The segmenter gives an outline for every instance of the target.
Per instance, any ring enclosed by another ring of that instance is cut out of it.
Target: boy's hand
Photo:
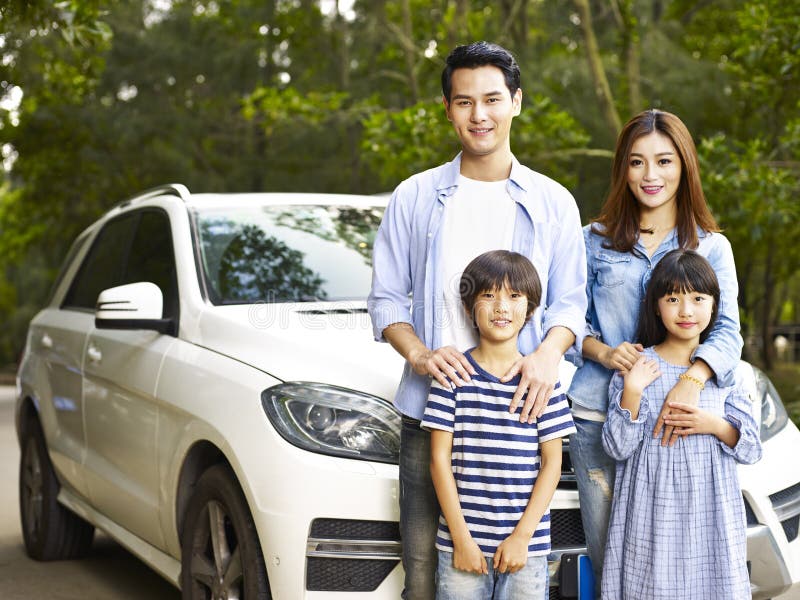
[[[633,364],[629,371],[623,376],[625,389],[633,393],[641,394],[645,388],[662,375],[659,370],[657,361],[653,359],[648,359],[642,354]]]
[[[488,566],[485,558],[477,543],[470,537],[470,539],[461,544],[454,544],[453,561],[453,567],[458,570],[479,574],[488,574]]]
[[[524,567],[527,561],[528,545],[530,538],[526,538],[522,535],[511,533],[498,547],[494,557],[493,563],[494,569],[502,573],[515,573]]]

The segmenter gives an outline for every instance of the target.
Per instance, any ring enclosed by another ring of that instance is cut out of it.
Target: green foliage
[[[385,192],[411,174],[451,159],[460,149],[440,103],[440,75],[445,56],[456,45],[479,39],[495,40],[513,51],[522,70],[523,108],[512,130],[512,150],[522,162],[564,183],[574,192],[585,221],[596,214],[607,188],[613,139],[599,104],[574,3],[533,0],[355,0],[351,13],[323,12],[319,0],[173,0],[159,8],[148,0],[7,0],[1,4],[0,98],[18,87],[25,92],[20,107],[0,110],[3,156],[16,158],[12,170],[0,173],[0,317],[8,325],[0,335],[0,363],[14,359],[23,341],[24,323],[43,301],[62,256],[78,232],[112,204],[147,187],[179,180],[194,191],[285,191]],[[623,121],[642,108],[661,107],[681,115],[699,144],[708,199],[734,245],[739,271],[743,322],[755,332],[798,305],[797,203],[800,156],[800,15],[794,3],[781,0],[721,0],[717,2],[622,0],[590,3],[600,58],[611,86],[613,107]],[[353,232],[354,243],[366,243],[361,224]]]

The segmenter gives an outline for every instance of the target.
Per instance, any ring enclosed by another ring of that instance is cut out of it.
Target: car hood
[[[387,344],[374,341],[371,324],[365,305],[361,303],[322,303],[262,304],[209,307],[203,312],[193,342],[251,365],[283,381],[308,381],[331,384],[365,392],[392,401],[403,369],[403,359]]]

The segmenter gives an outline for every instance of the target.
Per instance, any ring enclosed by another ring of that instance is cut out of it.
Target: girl
[[[690,372],[692,354],[706,340],[716,319],[720,298],[720,287],[711,265],[696,252],[677,249],[666,254],[655,268],[646,293],[637,338],[647,349],[624,374],[618,372],[611,381],[608,416],[602,432],[603,445],[610,456],[617,460],[616,478],[602,580],[602,599],[749,599],[751,595],[746,560],[746,519],[735,463],[752,464],[761,458],[759,428],[751,412],[751,401],[738,387],[721,387],[710,381],[701,386],[699,405],[669,401],[669,406],[681,412],[664,416],[665,425],[677,428],[682,439],[675,446],[665,446],[651,434],[666,396],[679,380],[697,384]]]
[[[697,349],[687,373],[691,377],[674,381],[667,400],[697,405],[701,385],[714,376],[720,385],[730,385],[742,349],[737,301],[738,289],[733,254],[728,240],[721,234],[705,200],[700,180],[697,153],[690,134],[677,116],[658,110],[648,110],[632,118],[621,131],[615,150],[610,191],[598,218],[584,229],[588,265],[586,335],[582,345],[582,355],[569,357],[578,367],[569,389],[577,433],[570,437],[570,453],[577,477],[586,541],[599,591],[616,465],[602,448],[601,431],[608,409],[608,386],[614,372],[629,370],[640,356],[643,347],[634,341],[643,295],[654,267],[666,253],[675,248],[694,249],[709,260],[719,278],[721,294],[709,335]],[[653,427],[666,443],[673,438],[673,428],[658,418]],[[665,403],[662,415],[671,410]]]

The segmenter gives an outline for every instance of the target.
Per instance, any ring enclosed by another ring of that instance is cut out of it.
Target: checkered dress
[[[652,432],[665,397],[686,367],[669,364],[648,347],[646,355],[657,360],[662,376],[645,389],[638,419],[632,421],[630,412],[620,408],[623,380],[617,373],[611,382],[608,418],[603,430],[603,442],[607,452],[618,461],[602,579],[602,598],[610,600],[749,599],[751,595],[746,562],[746,517],[737,474],[737,462],[752,464],[761,458],[759,429],[751,412],[751,400],[737,387],[718,388],[711,379],[700,395],[700,407],[724,417],[740,431],[740,439],[732,450],[712,435],[695,434],[679,440],[674,447],[662,447]]]

